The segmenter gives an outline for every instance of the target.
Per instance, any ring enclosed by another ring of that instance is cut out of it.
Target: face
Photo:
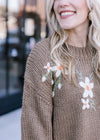
[[[59,24],[60,24],[61,28],[66,29],[72,29],[80,26],[81,25],[85,25],[87,23],[88,19],[87,17],[88,15],[89,10],[87,4],[86,0],[54,0],[54,11]]]

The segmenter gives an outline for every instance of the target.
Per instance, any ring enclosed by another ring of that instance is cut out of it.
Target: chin
[[[61,26],[61,28],[65,30],[69,30],[75,28],[72,26]]]
[[[68,24],[60,24],[60,27],[63,29],[67,29],[65,30],[69,29],[67,30],[74,28],[75,26],[76,25],[71,25],[71,23],[66,23]]]

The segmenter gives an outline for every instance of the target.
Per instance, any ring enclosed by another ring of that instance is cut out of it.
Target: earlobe
[[[89,12],[88,14],[88,18],[91,22],[91,12]]]
[[[88,17],[87,17],[89,21],[89,26],[92,24],[91,13],[90,11],[88,14]]]

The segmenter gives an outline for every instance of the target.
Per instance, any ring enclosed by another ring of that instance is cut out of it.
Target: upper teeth
[[[71,15],[75,12],[63,12],[62,11],[61,16]]]

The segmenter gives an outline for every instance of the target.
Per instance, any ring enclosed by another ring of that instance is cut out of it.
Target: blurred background
[[[20,140],[20,121],[21,113],[22,102],[23,86],[24,78],[25,66],[27,58],[31,50],[37,42],[44,38],[48,37],[49,33],[49,29],[46,21],[45,8],[45,0],[0,0],[0,137],[1,135],[0,140],[14,140],[16,139],[11,138],[8,137],[9,133],[15,134],[14,130],[15,131],[17,131],[16,134],[19,135],[17,139],[16,140]],[[4,135],[5,131],[7,137],[8,138],[4,137]]]

